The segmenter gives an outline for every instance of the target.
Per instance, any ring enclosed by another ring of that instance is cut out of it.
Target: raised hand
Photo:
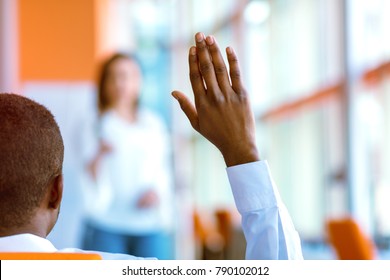
[[[229,72],[228,72],[217,43],[213,36],[205,37],[203,33],[196,33],[195,38],[196,46],[191,47],[189,51],[189,65],[190,79],[193,91],[195,102],[195,107],[183,92],[175,91],[172,94],[178,101],[183,111],[188,118],[193,128],[217,147],[221,152],[228,167],[229,166],[251,162],[259,160],[258,152],[256,147],[255,134],[255,123],[248,96],[241,79],[241,74],[238,59],[233,49],[229,46],[226,50],[227,57],[229,65]]]

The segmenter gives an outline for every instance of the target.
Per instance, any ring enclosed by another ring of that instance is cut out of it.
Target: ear
[[[57,176],[52,180],[50,188],[50,191],[48,203],[48,207],[52,209],[57,209],[60,207],[62,199],[63,191],[63,176],[62,174]]]

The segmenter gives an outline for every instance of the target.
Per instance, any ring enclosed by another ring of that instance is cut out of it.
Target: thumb
[[[177,91],[172,91],[172,95],[178,102],[182,110],[185,114],[189,120],[193,128],[197,131],[199,131],[199,126],[198,115],[196,110],[194,106],[187,96],[181,92]]]

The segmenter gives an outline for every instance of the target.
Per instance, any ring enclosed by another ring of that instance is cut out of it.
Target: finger
[[[198,63],[197,52],[196,47],[191,47],[189,51],[189,70],[190,80],[195,100],[195,103],[198,104],[200,99],[206,95],[206,91],[204,86],[204,82],[201,74],[199,68]]]
[[[199,131],[199,124],[198,115],[196,110],[194,106],[191,102],[187,97],[186,95],[181,92],[177,91],[173,91],[175,92],[172,92],[172,96],[178,101],[180,106],[182,110],[190,121],[192,127],[197,131]]]
[[[236,54],[233,48],[229,46],[226,50],[228,60],[229,64],[230,73],[230,78],[232,83],[232,87],[237,94],[244,94],[245,92],[242,82],[241,77],[241,73],[238,59]]]
[[[197,55],[199,62],[198,66],[206,85],[207,93],[216,93],[219,88],[211,56],[208,49],[205,38],[203,33],[197,33],[195,36],[196,45],[196,49]]]
[[[213,36],[209,36],[206,38],[206,42],[209,48],[209,51],[211,55],[217,80],[220,88],[224,91],[222,92],[227,92],[231,87],[229,78],[226,66],[218,45],[214,37]]]

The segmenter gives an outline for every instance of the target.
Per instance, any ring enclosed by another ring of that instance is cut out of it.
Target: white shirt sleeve
[[[273,181],[266,161],[259,161],[230,167],[226,168],[236,205],[242,217],[242,225],[244,234],[247,242],[246,259],[266,259],[270,260],[285,259],[303,259],[300,240],[299,236],[294,227],[293,223]]]

